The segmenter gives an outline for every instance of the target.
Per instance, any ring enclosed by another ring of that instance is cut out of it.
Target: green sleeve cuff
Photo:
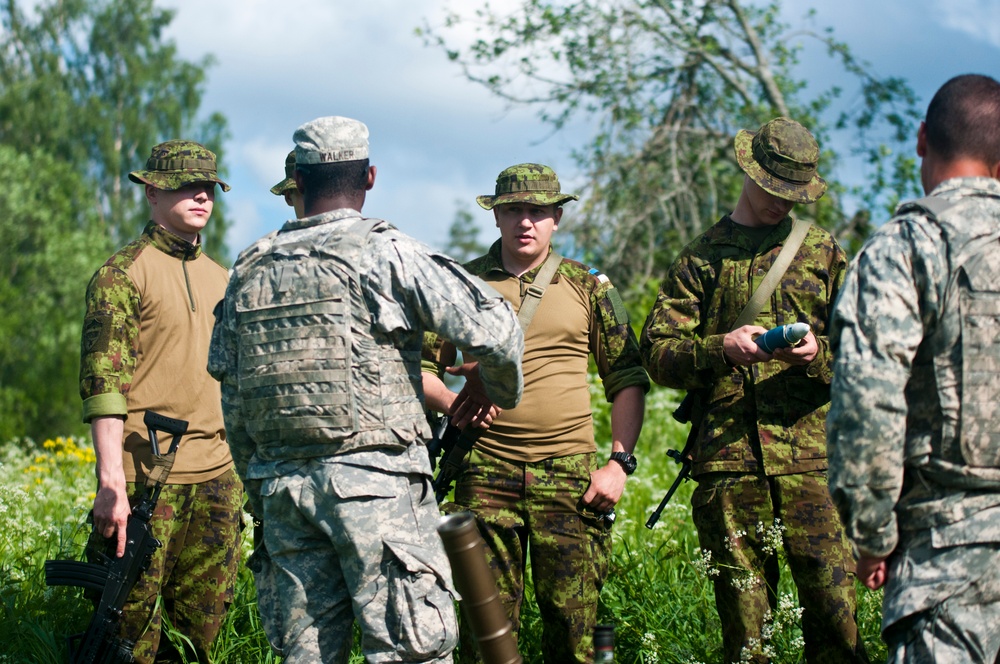
[[[614,395],[626,387],[637,386],[642,387],[644,393],[648,392],[650,388],[650,382],[647,372],[641,366],[632,368],[616,371],[603,378],[603,384],[606,398],[608,402],[613,402]]]
[[[128,412],[126,398],[125,396],[119,393],[106,393],[92,396],[83,401],[83,421],[88,424],[92,419],[102,416],[127,416]]]

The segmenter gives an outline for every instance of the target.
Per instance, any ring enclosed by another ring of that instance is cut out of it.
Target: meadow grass
[[[668,448],[681,448],[687,429],[670,418],[679,395],[659,388],[648,395],[646,420],[636,453],[640,461],[639,470],[628,481],[625,494],[617,509],[612,566],[601,597],[599,621],[615,625],[616,662],[711,664],[721,661],[721,633],[710,579],[691,519],[689,501],[694,482],[684,482],[651,531],[644,524],[680,468],[665,454]],[[66,661],[66,636],[84,630],[93,609],[76,588],[46,588],[42,565],[49,558],[80,558],[89,528],[85,519],[94,497],[93,451],[88,440],[55,438],[39,443],[23,439],[0,444],[0,653],[0,663],[54,663]],[[214,648],[215,662],[240,664],[281,662],[268,647],[257,611],[252,576],[245,566],[240,569],[236,598]],[[773,633],[767,644],[775,664],[804,662],[796,596],[786,565],[782,562],[781,603],[772,621]],[[859,621],[872,662],[885,661],[885,648],[879,637],[881,595],[859,587]],[[531,599],[524,606],[519,648],[526,663],[540,662],[541,623]],[[594,386],[595,430],[603,454],[608,451],[610,418],[599,387]],[[249,527],[242,547],[246,558],[250,553]],[[355,651],[351,662],[364,661]],[[168,637],[179,639],[168,627]]]

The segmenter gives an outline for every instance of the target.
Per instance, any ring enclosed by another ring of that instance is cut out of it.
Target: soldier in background
[[[285,171],[285,178],[280,182],[270,188],[271,193],[279,196],[283,196],[285,201],[288,206],[293,208],[295,213],[295,218],[300,218],[304,216],[304,204],[302,194],[298,189],[294,179],[295,163],[295,151],[293,150],[288,153],[286,158],[284,167]]]
[[[87,289],[87,309],[83,332],[80,385],[85,423],[90,422],[97,458],[98,489],[93,508],[94,533],[115,540],[117,556],[124,554],[129,498],[148,477],[154,462],[143,419],[146,410],[189,422],[151,521],[153,536],[163,543],[131,592],[122,617],[122,637],[138,641],[133,652],[137,662],[181,661],[170,642],[161,643],[161,604],[171,623],[195,648],[186,656],[208,663],[209,652],[233,596],[238,557],[242,488],[225,441],[219,384],[205,370],[214,319],[213,310],[226,291],[227,271],[203,253],[199,234],[211,217],[217,184],[226,192],[230,187],[218,178],[215,154],[195,142],[176,140],[154,146],[145,169],[129,173],[130,180],[143,185],[152,216],[141,237],[118,251],[96,272]]]
[[[550,166],[521,164],[504,169],[497,178],[494,194],[477,197],[480,207],[493,211],[500,237],[485,255],[466,264],[467,269],[497,289],[524,313],[540,288],[545,289],[525,333],[524,371],[526,379],[524,400],[516,409],[499,410],[483,392],[469,362],[453,372],[469,377],[459,395],[448,390],[433,371],[423,373],[428,407],[449,414],[458,425],[489,426],[472,450],[455,486],[455,501],[445,509],[471,510],[475,515],[504,606],[517,634],[524,595],[524,574],[530,557],[535,596],[543,624],[543,655],[546,662],[594,661],[593,639],[599,595],[610,564],[611,522],[607,517],[623,493],[627,476],[637,469],[633,451],[642,426],[648,378],[641,365],[636,339],[619,293],[603,273],[557,254],[550,243],[563,213],[562,205],[578,196],[561,192],[558,178]],[[611,408],[611,459],[597,458],[587,373],[589,356],[593,357]],[[463,627],[462,660],[472,659],[476,652]],[[449,354],[430,339],[425,342],[425,356]],[[541,276],[549,265],[547,281]]]
[[[699,483],[692,496],[692,513],[702,550],[708,552],[719,574],[713,578],[716,603],[722,626],[724,662],[768,661],[761,648],[762,626],[777,607],[778,549],[783,546],[801,603],[806,659],[809,663],[867,661],[856,627],[853,558],[828,490],[825,427],[833,360],[826,337],[827,327],[846,267],[846,255],[829,232],[811,225],[775,289],[762,304],[752,324],[733,327],[791,235],[793,205],[813,203],[825,193],[826,183],[817,173],[819,149],[814,137],[798,122],[778,117],[752,133],[742,129],[735,139],[736,158],[746,176],[735,209],[682,250],[664,278],[655,304],[646,321],[640,341],[646,368],[655,382],[694,393],[692,475]],[[768,354],[753,339],[776,325],[805,322],[812,328],[799,345]]]
[[[859,554],[858,577],[871,589],[885,585],[882,625],[890,662],[993,663],[1000,647],[1000,371],[1000,83],[986,76],[966,75],[950,79],[934,96],[916,137],[923,187],[929,197],[904,205],[865,245],[852,265],[835,311],[831,340],[836,356],[832,409],[829,418],[831,492]]]
[[[490,396],[510,408],[521,398],[523,338],[510,306],[453,262],[379,220],[363,218],[360,212],[377,173],[368,160],[368,129],[349,118],[323,117],[300,126],[295,133],[295,182],[304,199],[304,217],[287,223],[243,252],[237,260],[213,336],[208,369],[222,382],[223,406],[232,453],[255,513],[261,515],[275,586],[261,610],[273,611],[281,632],[271,641],[289,662],[346,662],[350,656],[355,618],[362,629],[361,651],[368,661],[449,662],[458,637],[450,568],[436,529],[439,518],[425,441],[430,436],[423,411],[419,356],[425,330],[434,332],[481,359],[481,378]]]

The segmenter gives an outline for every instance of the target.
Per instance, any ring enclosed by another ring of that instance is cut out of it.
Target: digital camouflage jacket
[[[812,226],[782,279],[755,322],[765,328],[798,322],[809,323],[819,345],[817,357],[807,366],[791,366],[774,360],[747,367],[731,367],[723,356],[723,339],[772,265],[791,229],[792,218],[784,218],[756,249],[727,215],[682,250],[663,280],[657,299],[644,325],[640,341],[644,363],[654,381],[666,386],[697,392],[699,397],[692,421],[697,428],[693,475],[719,471],[776,475],[826,469],[825,417],[829,406],[832,359],[826,335],[832,308],[846,270],[846,255],[829,232]]]

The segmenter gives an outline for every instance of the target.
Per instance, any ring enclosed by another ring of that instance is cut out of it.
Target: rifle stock
[[[122,611],[129,594],[141,575],[148,569],[153,553],[162,545],[153,535],[150,521],[163,485],[161,481],[145,487],[138,502],[132,510],[126,525],[126,546],[122,557],[116,557],[116,539],[105,540],[104,551],[91,551],[94,561],[49,560],[44,563],[46,584],[50,586],[74,586],[101,593],[86,631],[68,638],[70,664],[130,664],[135,661],[132,652],[135,644],[132,640],[119,636]],[[166,417],[148,410],[143,418],[149,432],[151,446],[156,457],[160,457],[156,434],[157,429],[173,435],[168,454],[176,452],[182,434],[187,431],[188,422]]]
[[[666,454],[682,466],[680,471],[658,506],[648,519],[645,525],[647,529],[652,529],[659,519],[662,512],[682,482],[689,479],[693,463],[690,457],[694,447],[697,436],[697,426],[693,421],[698,404],[699,396],[697,392],[689,391],[672,414],[675,420],[682,423],[692,423],[684,448],[680,451],[669,449]]]

